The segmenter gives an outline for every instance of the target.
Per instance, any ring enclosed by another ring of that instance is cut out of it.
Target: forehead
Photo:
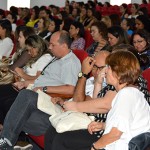
[[[142,38],[139,34],[135,34],[133,38],[134,39],[141,39]]]
[[[91,28],[91,32],[92,31],[98,30],[98,27],[96,26],[92,26]]]
[[[102,54],[99,54],[95,56],[95,60],[96,60],[95,64],[98,66],[101,66],[105,65],[105,61],[106,57]]]
[[[59,33],[55,33],[51,36],[50,41],[50,43],[58,43],[59,37]]]

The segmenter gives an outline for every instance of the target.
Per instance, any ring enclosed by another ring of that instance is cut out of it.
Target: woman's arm
[[[28,80],[34,80],[38,78],[41,73],[41,71],[37,71],[36,75],[34,76],[29,75],[25,73],[23,69],[17,67],[15,70],[19,76],[25,80],[25,81]]]
[[[101,149],[105,147],[107,145],[114,142],[114,141],[119,140],[123,132],[119,131],[117,128],[113,127],[109,133],[102,136],[98,141],[94,143],[94,147],[97,149]],[[91,150],[94,150],[92,147]]]
[[[26,50],[24,51],[23,51],[21,55],[19,57],[13,64],[9,66],[10,69],[14,71],[16,67],[20,67],[20,68],[24,67],[27,62],[28,62],[31,57]]]
[[[106,113],[110,110],[112,101],[116,94],[116,92],[114,91],[108,91],[104,97],[102,98],[97,98],[89,101],[77,102],[71,101],[73,102],[65,102],[63,106],[66,111],[70,110],[82,112],[93,113]]]

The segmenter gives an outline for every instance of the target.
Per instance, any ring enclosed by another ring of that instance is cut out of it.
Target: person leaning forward
[[[26,87],[29,83],[33,83],[33,91],[26,89],[20,91],[15,101],[8,112],[5,119],[1,136],[0,145],[0,149],[4,149],[6,148],[11,149],[17,141],[18,136],[21,131],[37,136],[45,133],[50,125],[49,119],[49,115],[37,109],[37,103],[38,95],[35,91],[39,90],[37,89],[43,90],[47,93],[71,94],[73,94],[76,83],[77,82],[78,74],[81,69],[80,61],[77,58],[69,49],[70,43],[69,34],[65,31],[58,31],[53,34],[50,40],[49,48],[55,57],[52,62],[47,65],[39,77],[34,81],[28,81],[15,83],[15,86],[20,89]],[[46,91],[44,90],[46,86]]]

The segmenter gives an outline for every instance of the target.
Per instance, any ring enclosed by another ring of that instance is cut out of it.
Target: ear
[[[76,29],[78,35],[79,32],[79,28]]]

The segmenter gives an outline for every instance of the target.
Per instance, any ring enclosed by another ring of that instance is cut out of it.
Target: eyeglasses
[[[101,70],[105,67],[107,66],[103,66],[97,67],[99,66],[95,65],[94,64],[93,69],[100,70]]]
[[[139,44],[143,42],[144,41],[146,40],[136,40],[138,41],[133,41],[133,45],[134,44],[138,43]]]

